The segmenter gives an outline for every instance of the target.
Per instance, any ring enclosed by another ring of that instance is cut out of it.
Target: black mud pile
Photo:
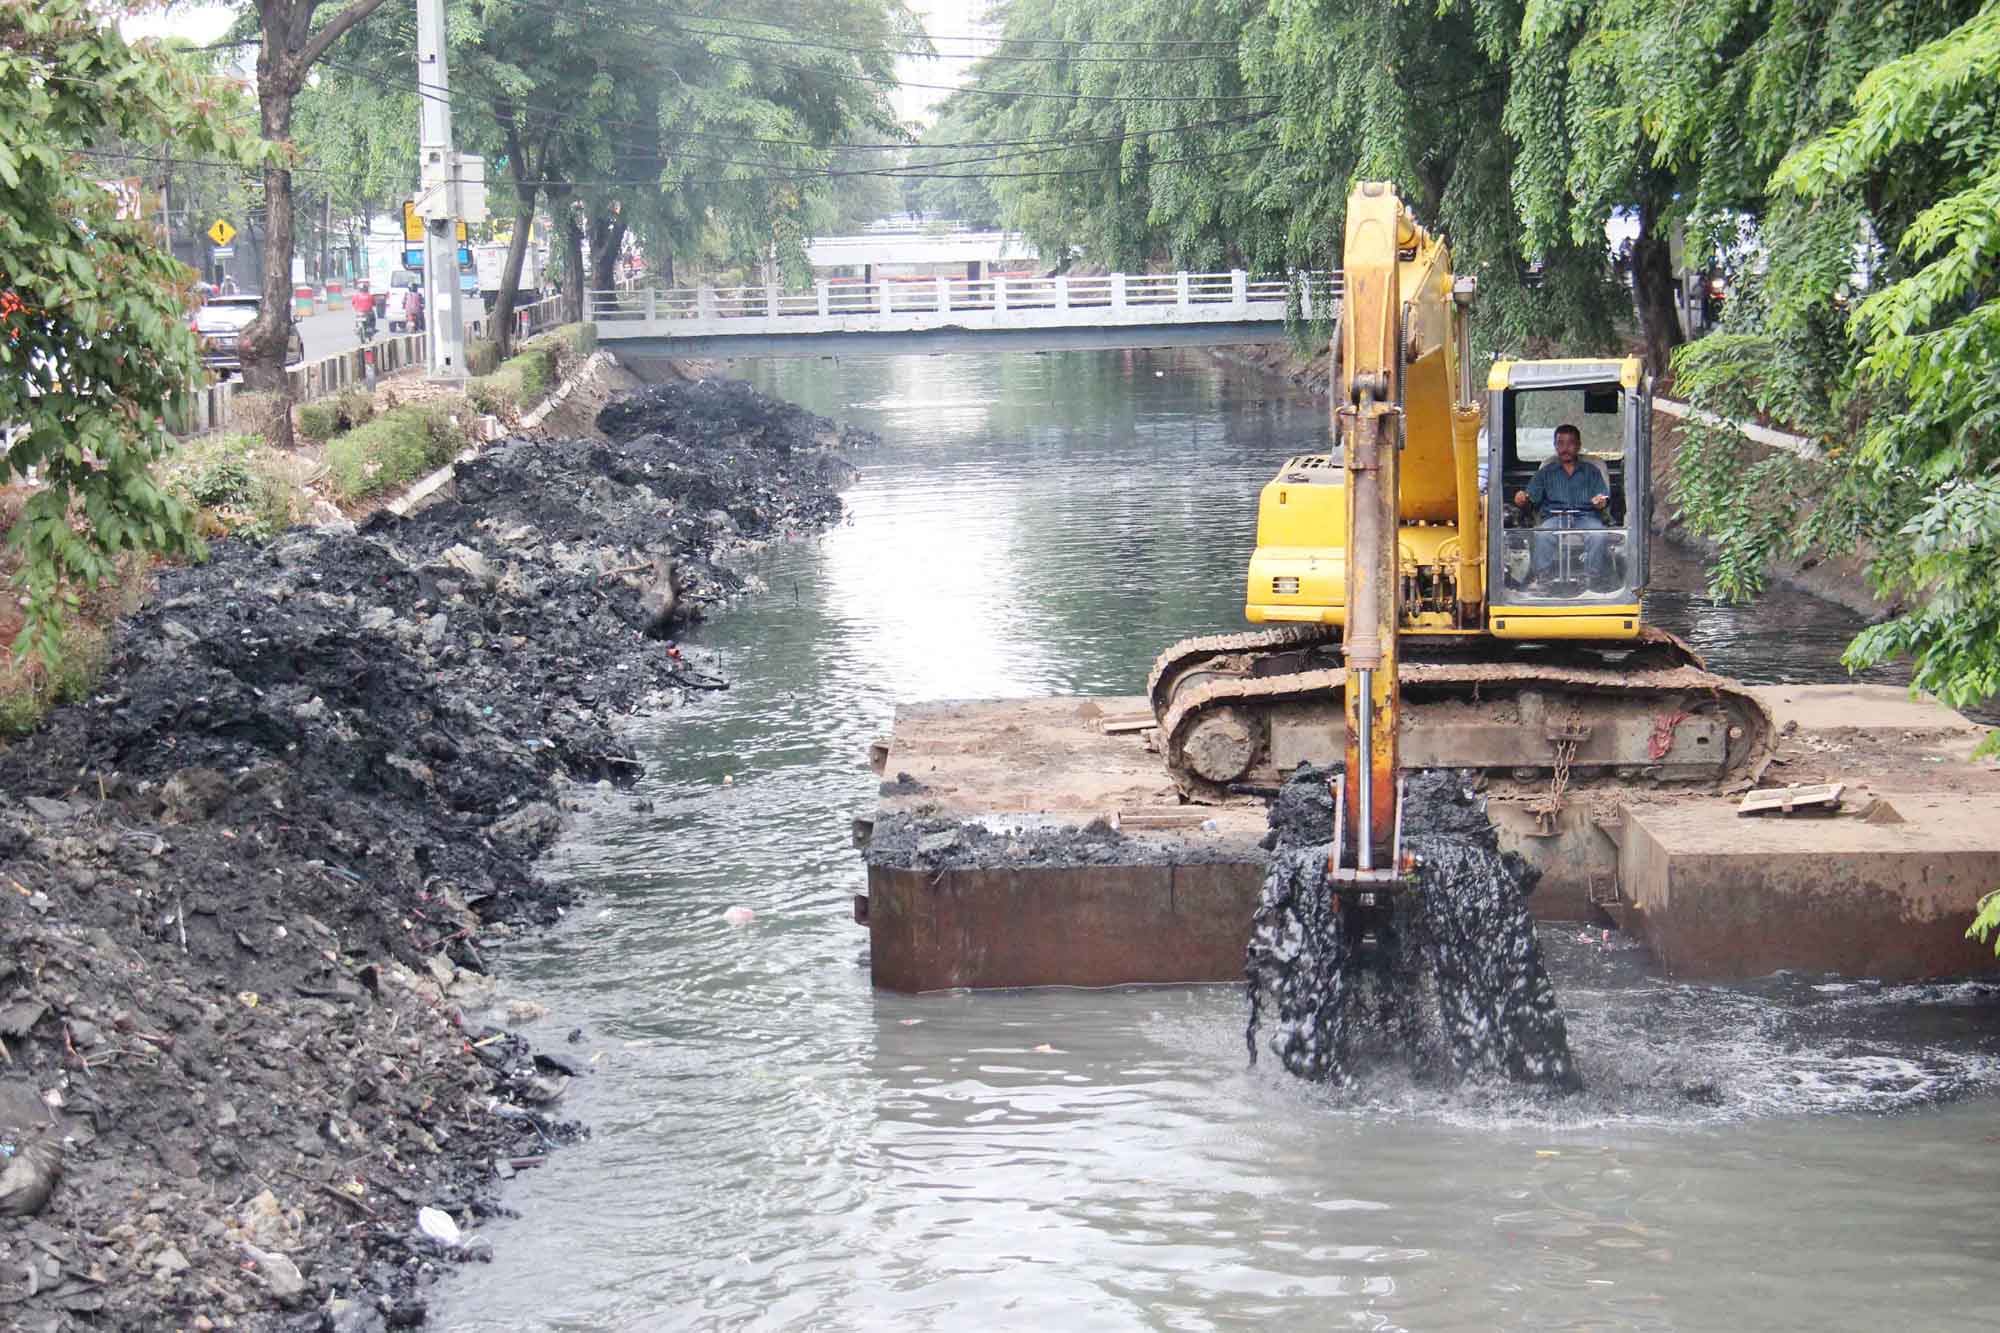
[[[1271,810],[1271,860],[1246,959],[1250,1014],[1246,1036],[1253,1061],[1267,1008],[1273,1021],[1268,1045],[1290,1072],[1310,1080],[1346,1084],[1359,1066],[1375,1059],[1405,1060],[1424,1078],[1502,1077],[1569,1093],[1581,1087],[1554,989],[1541,960],[1526,903],[1536,873],[1517,854],[1501,852],[1481,799],[1455,772],[1411,773],[1405,792],[1405,844],[1420,860],[1415,891],[1396,895],[1392,916],[1371,944],[1355,938],[1351,924],[1335,910],[1325,881],[1334,816],[1329,770],[1303,767],[1286,782]]]
[[[935,871],[953,869],[1133,863],[1138,849],[1101,817],[1079,827],[1066,825],[997,830],[975,821],[897,813],[877,819],[864,854],[868,864]]]
[[[264,548],[224,543],[204,566],[164,572],[154,606],[119,627],[100,695],[0,753],[0,1320],[7,1328],[385,1327],[423,1322],[427,1284],[458,1251],[418,1232],[418,1209],[432,1207],[467,1225],[492,1208],[489,1188],[576,1131],[558,1118],[563,1082],[583,1070],[502,1030],[535,1017],[532,1005],[498,1003],[481,950],[513,925],[554,920],[564,902],[530,867],[559,829],[565,783],[625,783],[639,767],[619,737],[620,717],[716,682],[669,641],[676,628],[743,583],[719,558],[742,543],[820,528],[838,517],[844,437],[832,424],[729,383],[661,386],[604,412],[612,442],[511,440],[461,468],[447,498],[409,519],[291,531]]]
[[[1232,846],[1210,838],[1188,839],[1169,833],[1126,834],[1102,816],[1079,825],[1062,822],[1007,821],[998,817],[992,825],[919,809],[887,813],[876,820],[864,853],[867,864],[902,869],[942,870],[1062,867],[1082,865],[1177,865],[1238,861],[1256,852],[1253,845]],[[923,788],[899,773],[897,782],[881,784],[882,793],[889,796]]]

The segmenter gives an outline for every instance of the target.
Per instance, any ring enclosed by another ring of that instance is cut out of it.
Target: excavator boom
[[[1345,472],[1347,535],[1344,593],[1347,616],[1344,648],[1346,718],[1344,824],[1353,833],[1354,869],[1367,874],[1378,869],[1377,858],[1395,848],[1400,697],[1398,636],[1402,618],[1398,558],[1402,427],[1401,290],[1398,254],[1429,241],[1403,211],[1400,200],[1381,182],[1364,183],[1350,199],[1347,211],[1340,374],[1335,410]]]

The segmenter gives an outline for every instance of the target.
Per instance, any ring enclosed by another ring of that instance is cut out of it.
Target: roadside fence
[[[302,403],[328,397],[367,380],[367,352],[373,350],[377,377],[426,366],[430,357],[430,332],[379,337],[367,348],[357,347],[326,357],[286,368],[293,403]],[[177,433],[186,436],[228,431],[233,423],[233,400],[241,388],[240,380],[226,380],[193,388],[188,396],[185,416]],[[514,335],[519,340],[559,324],[560,297],[551,297],[513,311]],[[484,336],[486,320],[484,316],[466,320],[468,338]]]

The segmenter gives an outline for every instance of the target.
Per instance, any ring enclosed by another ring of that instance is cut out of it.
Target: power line
[[[622,119],[570,111],[539,104],[517,103],[520,109],[554,121],[633,129],[675,137],[695,138],[726,142],[805,147],[823,151],[849,149],[866,151],[976,149],[1038,145],[1069,147],[1094,143],[1110,143],[1171,133],[1254,123],[1274,114],[1269,111],[1246,112],[1239,115],[1097,137],[1065,138],[1049,137],[927,145],[919,143],[850,144],[837,142],[821,144],[806,140],[750,136],[734,136],[712,131],[662,129],[657,123]],[[409,91],[408,85],[361,67],[323,59],[323,64],[398,92]],[[414,91],[418,97],[451,104],[458,94],[444,94],[420,85]],[[455,105],[453,110],[461,112],[467,108]]]
[[[1276,100],[1276,95],[1252,94],[1102,94],[985,89],[974,86],[938,85],[816,65],[805,65],[773,60],[760,61],[744,56],[694,46],[693,51],[714,60],[728,60],[758,68],[828,76],[885,87],[908,88],[971,95],[1071,102],[1110,103],[1262,102]],[[659,29],[636,30],[623,22],[621,16],[582,6],[560,9],[527,0],[508,0],[512,3],[574,18],[580,13],[599,18],[637,37],[656,37],[668,34]],[[745,34],[683,30],[680,36],[722,36],[753,40]],[[864,54],[876,54],[870,49],[830,47],[835,50],[860,50]],[[715,21],[712,16],[680,15],[684,17]],[[758,23],[762,20],[732,20]],[[669,15],[675,11],[657,11]]]
[[[726,38],[765,45],[819,49],[868,56],[887,55],[917,59],[984,61],[1000,63],[1046,63],[1054,59],[1070,63],[1097,63],[1135,65],[1198,64],[1237,58],[1235,44],[1228,44],[1227,50],[1208,55],[1094,56],[1045,52],[1029,55],[1007,55],[988,52],[944,52],[900,48],[851,46],[803,37],[779,38],[722,29],[688,29],[678,30],[689,35]],[[513,6],[574,18],[580,10],[614,23],[626,23],[629,18],[582,6],[558,6],[530,0],[507,0]],[[794,33],[801,30],[757,20],[722,15],[706,16],[657,9],[656,14],[706,23],[752,23]],[[645,30],[646,35],[663,34],[676,30],[651,27]],[[1020,39],[998,38],[987,39],[1003,44]],[[1140,46],[1149,43],[1134,42],[1114,44]],[[931,40],[962,40],[955,38],[937,38]]]
[[[888,169],[841,173],[806,171],[785,175],[754,177],[721,177],[709,180],[675,181],[664,187],[659,179],[593,180],[572,180],[556,179],[523,181],[524,185],[587,188],[637,187],[674,188],[698,186],[761,184],[793,184],[801,181],[844,175],[883,175],[902,180],[944,179],[997,180],[1073,177],[1099,177],[1112,168],[1087,168],[1006,172],[938,173],[895,175]],[[1261,153],[1280,146],[1272,141],[1244,148],[1177,158],[1155,159],[1144,164],[1146,168],[1228,159]]]
[[[606,188],[629,187],[676,188],[690,186],[762,184],[788,184],[817,179],[834,179],[858,176],[878,176],[890,179],[964,179],[993,180],[1100,176],[1112,167],[1050,169],[1036,171],[944,173],[913,167],[846,170],[802,169],[766,176],[726,176],[705,180],[680,180],[663,187],[660,178],[592,179],[543,178],[524,180],[518,184],[542,187]],[[167,164],[157,155],[128,154],[96,149],[68,149],[73,153],[86,156],[147,162],[157,166],[229,168],[251,173],[257,170],[227,160],[175,157]],[[1143,164],[1146,168],[1236,158],[1280,147],[1274,142],[1269,141],[1242,148],[1170,158],[1154,159]],[[329,168],[300,165],[286,168],[296,174],[331,176],[339,173]],[[781,164],[763,163],[739,163],[751,167],[773,167]],[[686,159],[716,163],[718,159]]]
[[[1111,135],[1064,138],[1047,136],[1018,139],[978,140],[927,144],[920,141],[905,143],[845,143],[815,144],[810,141],[749,136],[735,136],[706,131],[686,130],[672,131],[679,136],[740,143],[753,143],[864,151],[970,149],[1040,145],[1072,146],[1085,144],[1117,142],[1127,139],[1252,123],[1268,118],[1274,112],[1258,111],[1234,116],[1148,129],[1133,129]]]
[[[929,41],[964,42],[981,42],[1005,45],[1134,48],[1215,48],[1235,52],[1238,43],[1216,39],[1148,38],[1144,39],[1046,38],[1011,37],[1004,34],[939,34],[926,32],[922,35]],[[721,22],[768,28],[787,33],[812,35],[816,30],[770,20],[723,14],[704,14],[653,7],[650,12],[661,16],[705,22]],[[531,0],[507,0],[513,4],[531,8],[547,8]],[[612,14],[600,9],[589,10],[597,17],[615,19],[626,16]],[[568,15],[587,5],[556,11]]]

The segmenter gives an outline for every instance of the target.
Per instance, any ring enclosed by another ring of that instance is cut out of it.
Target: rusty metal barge
[[[1970,758],[1987,729],[1891,686],[1753,686],[1775,721],[1775,748],[1759,774],[1731,789],[1691,792],[1634,783],[1574,788],[1556,800],[1495,784],[1488,806],[1502,839],[1543,871],[1531,904],[1538,918],[1615,925],[1640,935],[1669,975],[1692,980],[1737,981],[1784,969],[1895,981],[1989,971],[1992,951],[1963,937],[1980,897],[2000,886],[2000,764]],[[894,990],[1236,982],[1264,873],[1265,804],[1251,795],[1212,805],[1182,804],[1150,736],[1154,716],[1146,698],[1070,698],[907,705],[870,759],[883,780],[878,806],[855,822],[869,871],[854,913],[868,930],[874,984]],[[1744,786],[1782,793],[1760,814],[1744,814]]]

